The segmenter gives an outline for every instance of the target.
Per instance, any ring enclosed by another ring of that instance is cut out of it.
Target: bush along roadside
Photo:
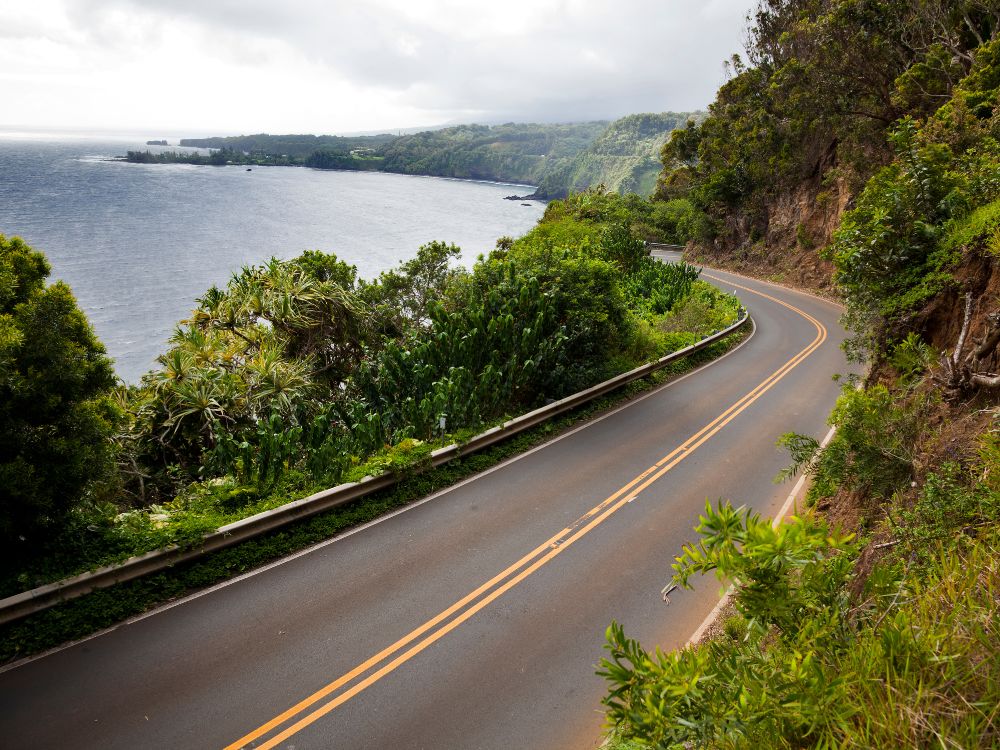
[[[955,402],[942,387],[943,366],[914,335],[906,337],[876,362],[864,388],[847,387],[829,419],[838,432],[825,449],[803,436],[788,434],[780,442],[790,450],[794,462],[784,478],[804,470],[811,478],[805,511],[776,528],[758,516],[724,501],[708,506],[697,529],[698,541],[684,547],[674,565],[674,583],[684,587],[693,576],[714,572],[721,580],[734,583],[734,612],[714,638],[669,654],[648,652],[614,623],[607,631],[608,653],[600,671],[610,685],[605,699],[616,748],[678,747],[761,748],[828,747],[993,747],[1000,739],[1000,629],[1000,448],[996,397],[986,389]]]
[[[83,637],[201,588],[217,583],[330,538],[353,526],[370,521],[497,464],[530,448],[550,440],[561,432],[720,356],[737,344],[747,335],[745,328],[708,347],[626,386],[620,392],[603,397],[480,453],[464,456],[435,469],[426,469],[426,462],[397,466],[404,478],[395,487],[289,526],[281,530],[215,553],[199,561],[178,565],[163,572],[96,591],[19,620],[0,625],[0,661],[7,662]]]

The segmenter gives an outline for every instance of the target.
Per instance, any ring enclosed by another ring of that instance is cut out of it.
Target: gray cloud
[[[638,111],[687,110],[707,106],[723,76],[722,61],[739,50],[745,14],[755,0],[711,0],[695,3],[682,0],[564,0],[508,1],[501,14],[490,16],[500,28],[483,27],[468,3],[437,4],[416,0],[392,10],[389,0],[366,1],[262,0],[73,0],[65,9],[75,29],[92,43],[109,49],[155,43],[158,24],[183,19],[205,40],[206,76],[211,76],[212,58],[248,67],[271,65],[276,46],[301,56],[336,80],[347,80],[359,87],[376,90],[399,104],[446,121],[477,119],[481,121],[606,119]],[[123,34],[122,19],[127,19],[128,34]]]

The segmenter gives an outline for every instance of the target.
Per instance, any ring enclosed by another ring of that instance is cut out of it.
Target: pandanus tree
[[[171,339],[172,348],[159,359],[160,368],[145,376],[143,396],[135,399],[135,429],[145,436],[146,457],[163,468],[176,464],[191,473],[201,465],[203,454],[216,448],[221,437],[257,432],[260,422],[272,423],[272,416],[290,429],[313,418],[320,409],[321,401],[339,398],[343,382],[359,363],[365,338],[367,318],[355,296],[342,285],[343,269],[319,262],[315,254],[308,255],[305,262],[272,260],[261,266],[246,268],[234,275],[225,289],[211,287]]]
[[[225,293],[214,288],[201,300],[190,321],[192,327],[206,331],[226,332],[243,348],[241,361],[251,358],[266,345],[277,345],[288,360],[312,361],[312,376],[329,383],[339,382],[351,372],[359,359],[364,338],[366,316],[361,305],[351,292],[334,279],[323,280],[293,261],[286,262],[273,259],[264,266],[245,268],[231,280]]]

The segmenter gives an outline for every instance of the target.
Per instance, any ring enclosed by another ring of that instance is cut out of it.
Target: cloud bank
[[[363,2],[293,0],[33,0],[0,7],[0,96],[9,104],[0,124],[26,124],[51,127],[164,128],[190,133],[268,131],[340,132],[458,122],[559,121],[614,118],[631,112],[704,109],[723,79],[722,61],[739,50],[750,0],[712,0],[695,4],[678,0],[512,0],[490,5],[452,0],[367,0]]]

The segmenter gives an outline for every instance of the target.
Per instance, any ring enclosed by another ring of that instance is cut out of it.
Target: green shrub
[[[722,629],[725,636],[731,640],[738,641],[742,640],[748,636],[749,632],[749,628],[746,619],[739,615],[733,615],[726,618],[723,624]]]
[[[831,245],[831,254],[836,266],[836,281],[847,297],[849,305],[875,310],[885,318],[892,318],[906,312],[919,300],[902,300],[930,272],[941,265],[935,254],[942,224],[965,211],[967,204],[960,177],[952,170],[953,156],[945,145],[919,143],[917,130],[913,121],[904,121],[894,136],[898,157],[896,161],[873,176],[857,199],[855,208],[846,213]]]
[[[905,338],[893,347],[889,357],[889,361],[899,374],[904,384],[908,384],[928,370],[934,362],[934,353],[930,346],[921,340],[918,334],[910,331]]]
[[[604,257],[617,265],[620,270],[625,273],[633,273],[646,258],[646,251],[645,244],[640,238],[636,237],[624,223],[614,223],[606,226],[600,237],[600,247]]]
[[[847,386],[838,400],[829,421],[838,430],[830,443],[821,451],[813,438],[791,434],[782,437],[778,444],[791,450],[794,466],[778,476],[784,478],[804,469],[814,478],[807,497],[813,503],[817,498],[832,496],[838,488],[843,487],[873,498],[887,498],[910,482],[930,403],[927,396],[914,395],[908,400],[900,400],[883,385],[878,384],[863,391]]]
[[[44,284],[51,268],[43,255],[16,238],[0,237],[0,533],[1,557],[14,560],[27,556],[42,537],[65,523],[95,481],[112,478],[113,467],[110,437],[117,415],[108,397],[115,383],[111,362],[65,283]]]
[[[671,311],[680,303],[688,298],[700,274],[700,270],[686,263],[669,264],[657,262],[645,257],[637,263],[632,272],[623,278],[622,282],[625,295],[633,309],[646,314],[662,315]]]
[[[796,228],[796,242],[799,248],[806,250],[810,250],[814,248],[815,244],[804,224],[799,223]]]
[[[636,641],[626,638],[620,625],[612,624],[607,631],[609,658],[602,660],[600,673],[610,683],[605,702],[609,719],[623,736],[656,747],[708,746],[747,747],[764,737],[772,738],[770,746],[783,747],[837,722],[844,716],[844,708],[837,705],[839,682],[809,653],[843,637],[844,624],[836,614],[844,599],[843,585],[849,577],[851,554],[855,549],[848,537],[838,536],[815,518],[799,518],[776,529],[753,513],[721,502],[715,510],[709,504],[698,528],[702,540],[696,545],[687,545],[675,564],[675,583],[687,586],[692,575],[714,571],[720,578],[736,582],[735,605],[747,622],[748,638],[727,639],[669,653],[648,654]],[[765,649],[765,636],[774,633],[781,639],[770,653]]]
[[[990,253],[995,256],[1000,255],[1000,199],[977,209],[967,216],[949,225],[946,234],[942,240],[942,247],[948,251],[956,251],[972,246],[978,242],[983,242]]]
[[[658,231],[663,241],[667,243],[683,245],[692,240],[701,241],[708,239],[712,235],[710,218],[690,200],[685,198],[676,198],[670,200],[654,202],[651,222]]]

